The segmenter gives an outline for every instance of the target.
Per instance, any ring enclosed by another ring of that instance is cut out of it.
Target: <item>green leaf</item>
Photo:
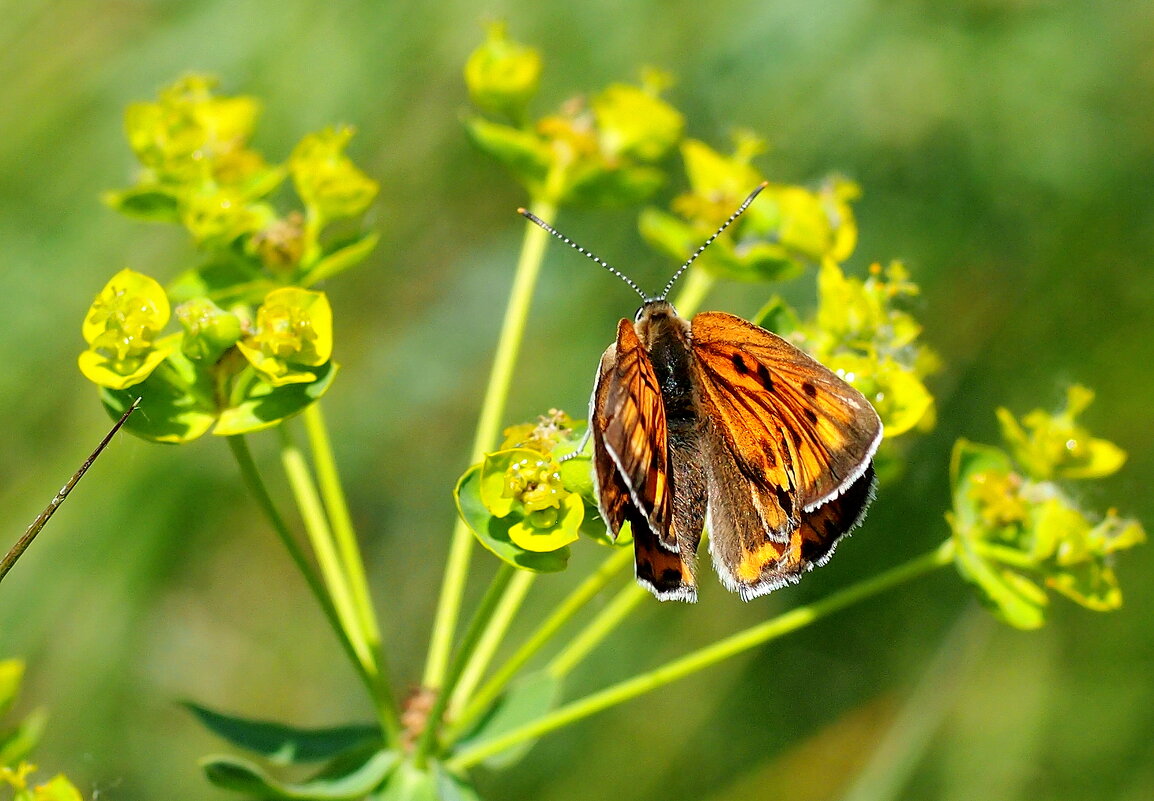
[[[479,148],[505,165],[518,179],[531,188],[540,185],[544,180],[549,170],[552,158],[549,148],[533,133],[510,126],[492,122],[478,116],[467,116],[463,121],[468,135]]]
[[[438,801],[481,801],[480,797],[472,786],[463,778],[447,771],[441,765],[434,765],[436,780]]]
[[[511,686],[498,700],[472,731],[461,740],[460,747],[472,747],[494,739],[516,728],[539,718],[554,708],[559,697],[561,688],[561,681],[544,670],[527,676]],[[521,759],[535,743],[536,739],[525,742],[489,758],[484,764],[493,769],[499,769],[512,765]]]
[[[401,757],[396,751],[377,751],[353,771],[337,776],[325,776],[298,783],[280,782],[256,765],[249,761],[229,756],[205,757],[200,763],[209,781],[219,787],[259,796],[265,799],[290,799],[294,801],[352,801],[363,798],[388,779],[391,773],[396,772]]]
[[[1028,630],[1041,627],[1044,623],[1048,600],[1043,589],[1022,575],[1005,568],[994,568],[985,560],[973,552],[967,543],[962,542],[957,549],[956,566],[961,576],[977,588],[979,599],[1002,621],[1016,628]]]
[[[1116,610],[1122,606],[1122,592],[1113,569],[1098,561],[1085,561],[1059,570],[1048,576],[1046,580],[1047,585],[1077,603],[1091,610],[1104,612]]]
[[[454,494],[459,514],[483,546],[505,562],[519,568],[537,572],[559,572],[566,568],[570,554],[569,546],[551,552],[537,553],[521,549],[510,540],[508,531],[514,521],[494,517],[482,502],[480,492],[480,465],[475,465],[462,476],[457,485]]]
[[[573,205],[607,207],[633,205],[646,200],[665,184],[665,173],[659,169],[647,166],[635,165],[609,168],[600,162],[580,165],[585,169],[574,170],[563,194],[562,202]]]
[[[247,719],[214,711],[192,702],[183,702],[183,706],[195,715],[207,729],[233,745],[258,754],[277,764],[296,764],[322,761],[355,751],[379,745],[382,741],[379,728],[369,724],[359,724],[319,729],[304,729],[275,722]]]
[[[341,244],[315,263],[308,271],[300,284],[305,287],[310,287],[319,282],[332,277],[364,261],[376,246],[380,238],[378,233],[370,232],[350,242]]]
[[[778,295],[773,295],[751,320],[755,324],[782,337],[786,337],[801,327],[801,322],[795,310]]]
[[[317,376],[315,381],[274,387],[262,380],[253,381],[248,387],[243,400],[239,403],[221,412],[219,421],[213,431],[216,436],[229,436],[257,431],[274,426],[282,420],[301,411],[324,395],[330,387],[339,367],[330,361],[313,370]]]
[[[117,211],[131,218],[146,221],[170,223],[178,223],[180,219],[177,198],[169,192],[153,186],[146,185],[119,191],[106,192],[103,198],[104,202]]]
[[[238,303],[258,305],[269,292],[280,285],[262,274],[256,263],[251,259],[227,251],[215,256],[212,260],[186,271],[167,286],[168,295],[175,304],[198,298],[208,298],[224,309]]]

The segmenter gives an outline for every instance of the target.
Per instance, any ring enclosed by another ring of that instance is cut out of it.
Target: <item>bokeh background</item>
[[[513,37],[542,48],[546,64],[538,112],[655,64],[678,77],[668,98],[688,115],[689,134],[724,148],[734,127],[753,128],[773,144],[759,164],[772,180],[810,181],[836,170],[862,183],[861,244],[850,268],[900,256],[925,290],[914,308],[947,368],[931,384],[940,401],[938,428],[911,447],[904,479],[883,489],[866,527],[804,584],[745,606],[706,578],[703,601],[691,609],[650,603],[592,657],[568,688],[573,697],[932,548],[945,536],[948,449],[957,436],[996,442],[995,406],[1057,408],[1075,380],[1099,391],[1086,423],[1130,452],[1130,464],[1083,499],[1154,523],[1154,335],[1148,314],[1154,300],[1154,8],[1142,0],[1105,3],[1034,0],[901,0],[519,3],[490,0],[411,2],[3,0],[0,4],[0,365],[0,542],[7,549],[104,431],[109,421],[76,367],[82,313],[110,275],[125,266],[170,278],[196,258],[180,232],[123,220],[99,203],[100,192],[129,183],[133,164],[120,127],[123,109],[190,69],[219,74],[224,91],[257,95],[266,105],[255,144],[276,159],[304,133],[338,121],[358,126],[351,154],[384,188],[373,214],[384,241],[368,264],[331,285],[342,374],[326,403],[401,687],[418,678],[453,516],[449,490],[462,470],[522,230],[520,189],[468,144],[457,119],[467,103],[460,68],[491,17],[507,17]],[[1105,616],[1057,600],[1049,626],[1028,635],[994,624],[949,569],[867,602],[785,640],[546,738],[513,770],[479,779],[487,798],[580,799],[1151,799],[1154,791],[1154,558],[1149,547],[1125,554],[1119,568],[1127,605]],[[87,796],[126,801],[227,798],[200,778],[195,758],[220,748],[175,702],[183,698],[253,716],[317,725],[369,718],[359,686],[279,546],[243,490],[223,443],[209,439],[178,448],[119,438],[0,589],[0,653],[30,662],[22,710],[45,705],[52,715],[37,761],[47,772],[66,771]],[[593,367],[619,316],[633,313],[631,292],[572,254],[550,250],[507,421],[526,420],[552,406],[582,411]],[[562,227],[647,285],[659,285],[672,266],[640,244],[634,210],[565,212]],[[709,305],[750,315],[767,296],[765,287],[724,285]],[[573,575],[540,581],[527,608],[548,608]],[[478,551],[472,599],[495,565]],[[597,556],[584,545],[577,567]]]

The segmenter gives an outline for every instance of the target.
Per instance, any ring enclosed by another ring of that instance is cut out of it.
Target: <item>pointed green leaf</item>
[[[205,757],[200,764],[210,782],[219,787],[255,795],[265,799],[287,799],[293,801],[352,801],[363,798],[384,782],[400,763],[400,755],[394,751],[377,751],[355,769],[340,776],[327,776],[297,783],[280,782],[252,762],[231,756]]]
[[[512,730],[543,716],[555,706],[560,694],[561,681],[544,670],[527,676],[515,683],[505,692],[471,732],[461,740],[460,747],[472,747],[496,738]],[[499,769],[517,763],[531,748],[537,740],[529,740],[489,758],[484,764],[492,769]]]
[[[960,574],[977,588],[979,599],[1003,622],[1020,629],[1036,629],[1044,624],[1048,600],[1043,589],[1022,575],[1007,569],[995,569],[986,561],[972,552],[965,543],[961,543],[957,550],[956,566]]]
[[[376,246],[380,238],[378,233],[370,232],[350,242],[344,243],[332,250],[318,261],[307,273],[302,281],[301,286],[310,287],[319,282],[332,277],[364,261]]]
[[[468,116],[463,121],[468,135],[479,148],[505,165],[520,180],[530,186],[536,186],[543,182],[549,169],[552,158],[549,148],[533,133],[510,126],[492,122],[478,116]]]
[[[552,552],[538,553],[527,551],[516,546],[509,537],[509,529],[514,521],[494,517],[485,506],[480,495],[480,481],[481,465],[475,465],[464,474],[459,481],[454,493],[459,514],[483,546],[499,558],[516,567],[536,572],[558,572],[564,570],[567,565],[570,554],[568,546]]]
[[[751,320],[755,324],[782,337],[786,337],[801,326],[800,320],[795,310],[778,295],[773,295]]]
[[[140,220],[156,222],[178,223],[180,219],[177,198],[169,192],[150,185],[144,185],[120,191],[107,192],[103,197],[106,204],[129,217]]]
[[[233,745],[258,754],[278,764],[293,764],[323,761],[380,744],[382,740],[379,728],[368,723],[318,729],[304,729],[275,722],[247,719],[214,711],[192,702],[183,702],[183,706],[195,715],[203,725],[215,734]]]
[[[26,759],[39,744],[46,726],[48,715],[44,709],[36,709],[25,717],[18,725],[0,735],[0,765],[12,765]]]

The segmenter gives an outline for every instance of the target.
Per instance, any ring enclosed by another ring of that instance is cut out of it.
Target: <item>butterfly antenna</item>
[[[645,301],[651,300],[632,279],[555,229],[533,213],[523,208],[518,208],[517,212],[537,225],[556,238],[607,270],[630,286]]]
[[[710,245],[745,211],[760,192],[768,186],[768,182],[764,181],[754,189],[734,212],[730,216],[685,262],[673,275],[658,298],[662,300],[666,299],[674,284],[705,250]]]

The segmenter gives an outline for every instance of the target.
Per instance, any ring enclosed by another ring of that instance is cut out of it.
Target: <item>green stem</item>
[[[696,265],[689,270],[685,277],[685,281],[673,304],[681,316],[688,318],[697,311],[705,297],[717,281],[714,277]]]
[[[282,464],[301,515],[321,573],[342,626],[347,633],[355,651],[357,660],[368,676],[377,673],[372,652],[367,643],[352,601],[352,594],[338,556],[318,492],[303,454],[293,441],[286,425],[279,425],[278,429],[282,439],[281,454]]]
[[[498,737],[465,749],[445,763],[450,771],[464,770],[516,745],[536,738],[615,705],[620,704],[718,663],[728,658],[808,625],[831,613],[917,577],[950,562],[953,557],[953,542],[948,540],[935,550],[876,576],[853,585],[812,604],[795,609],[679,658],[657,668],[570,703],[536,720],[511,730]]]
[[[549,234],[535,225],[526,225],[521,251],[469,459],[470,464],[480,461],[486,450],[492,447],[499,433],[512,378],[513,370],[523,336],[533,291],[538,277]],[[453,636],[457,626],[462,598],[472,554],[473,535],[466,524],[458,519],[454,527],[422,682],[426,688],[439,689],[444,683]],[[531,203],[534,212],[548,220],[556,216],[556,203],[537,198]]]
[[[386,729],[391,739],[399,738],[400,732],[399,714],[390,683],[390,676],[379,627],[373,605],[363,561],[322,411],[319,402],[307,407],[303,414],[315,466],[317,482],[332,530],[341,564],[349,586],[355,614],[376,668],[377,692],[374,697],[386,704],[377,712],[383,720],[389,720]]]
[[[284,519],[275,506],[243,436],[238,435],[227,438],[229,446],[237,462],[244,480],[277,534],[297,569],[301,573],[343,648],[371,693],[373,689],[370,677],[363,668],[356,651],[318,574],[293,536]]]
[[[503,561],[468,626],[455,653],[451,664],[447,666],[444,682],[439,691],[426,719],[425,726],[415,748],[413,759],[418,768],[424,767],[437,744],[440,725],[452,694],[453,690],[490,620],[501,601],[516,569]]]
[[[454,710],[461,709],[472,695],[521,606],[527,593],[537,577],[536,573],[525,571],[517,571],[504,594],[500,599],[496,609],[484,631],[471,658],[467,663],[455,688],[448,708]]]
[[[546,667],[546,671],[559,680],[564,677],[617,627],[624,619],[641,601],[650,595],[633,581],[622,589],[565,648],[552,659]]]
[[[451,742],[460,737],[486,711],[523,667],[554,637],[561,628],[611,581],[618,573],[633,561],[633,551],[631,547],[615,548],[609,558],[570,593],[538,628],[472,697],[465,708],[457,715],[453,725],[445,738]]]

